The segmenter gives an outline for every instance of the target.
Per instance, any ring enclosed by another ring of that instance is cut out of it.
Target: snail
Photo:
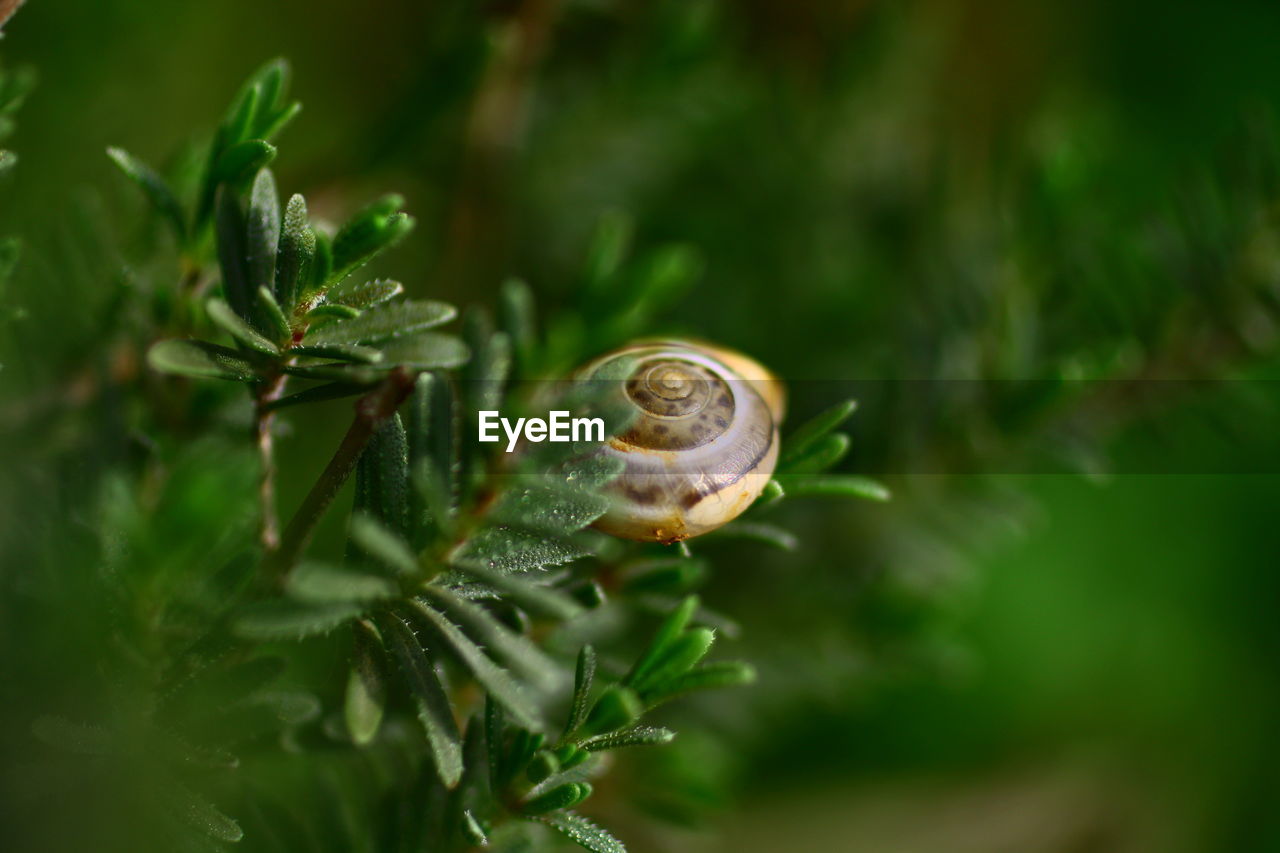
[[[600,378],[610,365],[625,367],[626,375],[615,380],[634,414],[625,430],[607,441],[599,452],[626,462],[621,474],[604,489],[614,504],[595,524],[603,532],[628,539],[672,543],[711,532],[747,510],[768,483],[778,460],[778,428],[786,406],[781,382],[755,361],[739,353],[703,343],[677,340],[639,341],[595,359],[577,374],[583,378]]]

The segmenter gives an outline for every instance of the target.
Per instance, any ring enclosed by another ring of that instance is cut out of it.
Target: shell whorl
[[[626,430],[608,441],[602,452],[625,461],[624,471],[607,489],[615,504],[596,524],[604,531],[624,537],[652,541],[676,541],[710,531],[742,513],[764,488],[776,463],[782,390],[765,369],[739,354],[704,345],[675,341],[634,344],[598,359],[584,371],[588,375],[616,358],[631,358],[631,370],[623,381],[623,392],[637,414]]]

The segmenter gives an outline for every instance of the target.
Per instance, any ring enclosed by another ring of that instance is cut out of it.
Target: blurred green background
[[[711,831],[615,826],[639,850],[1081,853],[1280,850],[1280,618],[1280,471],[1274,403],[1280,153],[1280,7],[1272,2],[874,0],[529,0],[497,3],[99,0],[77,3],[30,0],[0,43],[6,65],[34,64],[41,80],[8,143],[23,159],[0,193],[0,234],[20,234],[37,260],[62,253],[72,198],[100,197],[124,259],[156,237],[134,226],[140,207],[102,152],[115,144],[161,165],[210,126],[244,76],[268,57],[287,56],[305,112],[283,138],[278,181],[334,217],[380,191],[403,191],[420,227],[387,263],[415,295],[490,305],[504,275],[525,275],[550,313],[565,302],[594,223],[614,208],[634,216],[641,248],[673,239],[699,248],[706,266],[701,284],[668,311],[663,328],[723,342],[758,357],[791,383],[797,420],[836,401],[843,381],[864,380],[849,470],[882,473],[897,495],[889,506],[791,507],[786,519],[804,543],[791,555],[732,545],[705,596],[744,625],[733,651],[761,664],[762,680],[748,692],[701,701],[678,746],[635,772],[658,810],[672,774],[704,791]],[[0,373],[6,400],[20,400],[106,356],[90,320],[46,322],[53,311],[91,316],[115,280],[89,263],[74,279],[54,272],[18,293],[28,360]],[[22,606],[23,531],[72,528],[96,466],[65,459],[113,440],[51,420],[58,430],[14,445],[5,468],[41,470],[54,494],[22,498],[5,488],[7,606]],[[284,470],[311,470],[317,449],[283,441]],[[1055,376],[1079,380],[1042,409],[1025,402]],[[7,714],[18,720],[38,703],[9,684]],[[1192,376],[1214,381],[1191,390],[1158,381]],[[946,380],[935,400],[909,380]]]

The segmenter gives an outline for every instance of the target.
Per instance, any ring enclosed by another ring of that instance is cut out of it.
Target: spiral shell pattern
[[[609,440],[601,452],[624,460],[624,471],[606,490],[614,504],[596,524],[602,531],[625,538],[670,543],[706,533],[730,521],[750,506],[771,478],[778,456],[778,424],[782,416],[783,398],[780,383],[762,367],[743,355],[707,345],[672,340],[637,343],[603,356],[582,371],[588,378],[613,359],[628,358],[634,366],[623,381],[623,392],[637,413],[626,431]]]

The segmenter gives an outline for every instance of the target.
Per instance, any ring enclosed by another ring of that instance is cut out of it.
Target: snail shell
[[[678,340],[639,342],[605,355],[585,367],[578,375],[590,378],[612,361],[625,358],[633,367],[619,383],[628,403],[638,412],[626,430],[607,441],[601,452],[625,461],[625,470],[604,490],[614,505],[595,525],[604,532],[629,539],[670,543],[707,533],[737,517],[760,495],[773,473],[778,457],[778,426],[785,410],[782,384],[759,364],[744,355],[710,345]]]

